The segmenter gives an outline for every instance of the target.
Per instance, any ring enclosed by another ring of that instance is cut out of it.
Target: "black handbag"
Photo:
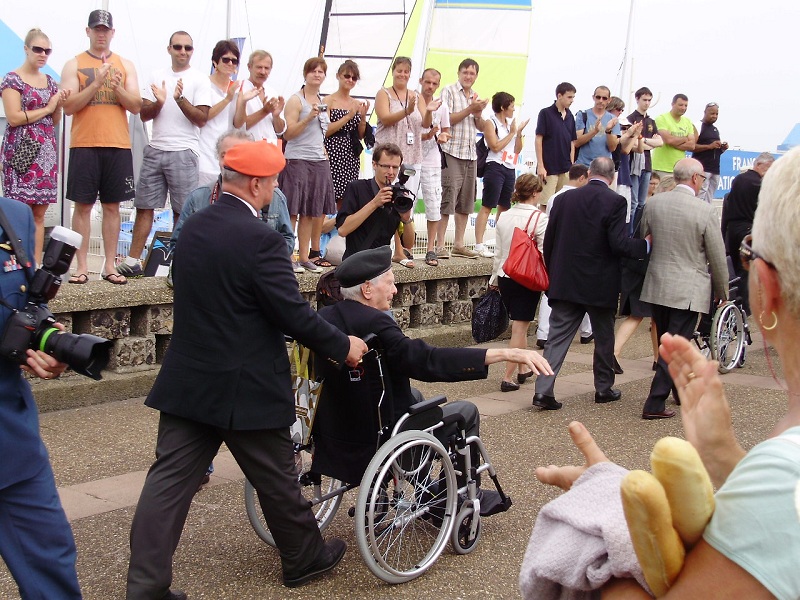
[[[505,305],[502,300],[499,290],[490,288],[475,305],[472,317],[472,335],[476,343],[484,343],[495,339],[508,329],[509,319]]]
[[[10,162],[11,165],[18,174],[22,175],[26,174],[31,166],[37,158],[41,149],[42,143],[31,137],[29,132],[25,129],[20,137],[19,141]]]
[[[353,155],[357,158],[360,156],[363,151],[363,147],[361,141],[359,137],[358,128],[355,128],[350,131],[350,138]]]

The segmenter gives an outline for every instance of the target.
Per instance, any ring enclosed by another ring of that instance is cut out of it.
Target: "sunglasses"
[[[50,56],[52,52],[52,48],[45,48],[38,46],[31,46],[30,49],[33,53],[38,54],[43,54],[46,56]]]
[[[346,73],[348,74],[342,74],[342,78],[355,81],[358,81],[358,77],[352,74]]]
[[[173,50],[180,52],[181,51],[185,49],[186,52],[192,52],[194,48],[193,45],[172,44],[171,46]]]
[[[231,64],[235,65],[235,66],[239,64],[239,60],[236,58],[226,57],[224,56],[220,59],[222,63],[227,64]]]
[[[607,96],[596,95],[593,97],[597,100],[609,100],[609,97]]]
[[[775,265],[753,250],[752,245],[752,235],[747,235],[741,242],[739,250],[740,258],[743,268],[748,271],[750,270],[750,263],[756,259],[760,259],[770,267],[777,271]]]
[[[718,108],[719,105],[716,103],[714,102],[710,102],[712,103],[708,103],[705,108],[709,108],[716,107]]]

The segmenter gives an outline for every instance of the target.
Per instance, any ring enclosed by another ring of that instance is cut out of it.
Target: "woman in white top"
[[[524,229],[529,235],[535,231],[536,242],[539,249],[542,248],[548,219],[546,214],[539,210],[538,206],[543,188],[541,181],[535,174],[524,174],[517,180],[510,200],[514,205],[496,225],[496,251],[494,257],[494,265],[490,285],[498,287],[512,323],[512,333],[508,346],[512,348],[526,348],[530,322],[534,319],[541,292],[531,290],[514,281],[505,274],[502,267],[508,257],[514,228]],[[518,363],[507,362],[505,375],[501,385],[501,391],[506,392],[517,390],[533,373],[517,373],[517,383],[512,380],[513,374],[519,367]]]
[[[240,52],[236,43],[230,40],[221,40],[214,47],[211,58],[213,73],[210,77],[212,104],[209,110],[207,123],[199,130],[199,146],[200,150],[199,165],[199,180],[198,187],[214,185],[220,173],[216,146],[220,136],[232,128],[235,109],[234,98],[238,87],[235,82],[239,62]]]
[[[392,85],[387,88],[381,88],[377,93],[375,99],[375,109],[378,119],[375,136],[376,144],[393,143],[400,147],[403,155],[403,167],[413,169],[416,173],[404,185],[415,194],[418,190],[423,159],[422,128],[429,129],[432,122],[432,111],[439,107],[441,101],[433,101],[431,108],[424,106],[425,102],[421,95],[408,87],[412,66],[411,60],[407,57],[400,56],[394,59],[392,67]],[[399,235],[395,234],[395,247],[393,261],[409,268],[414,268],[413,258],[410,252],[402,247]]]
[[[485,142],[489,150],[487,157],[483,180],[482,206],[476,218],[475,230],[476,250],[481,256],[491,257],[492,253],[483,246],[484,234],[492,209],[497,208],[496,222],[501,213],[509,209],[516,174],[515,167],[524,142],[522,132],[528,123],[528,119],[518,125],[514,118],[515,100],[511,94],[504,92],[497,92],[492,98],[493,117],[484,121],[483,133]]]

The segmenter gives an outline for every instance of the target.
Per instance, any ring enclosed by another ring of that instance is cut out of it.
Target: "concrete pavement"
[[[647,422],[640,420],[641,408],[652,378],[649,333],[641,326],[623,352],[624,375],[617,376],[617,386],[624,392],[622,401],[603,405],[594,404],[591,367],[592,346],[574,343],[556,384],[556,396],[565,405],[561,411],[541,411],[531,407],[532,381],[517,392],[501,393],[498,387],[504,365],[493,365],[486,381],[452,384],[418,384],[424,394],[445,393],[449,399],[471,399],[482,414],[482,434],[504,486],[516,502],[509,512],[486,519],[478,548],[469,556],[457,556],[448,549],[430,571],[416,581],[390,588],[370,574],[358,553],[352,520],[345,510],[355,504],[355,492],[349,493],[327,534],[343,537],[350,549],[335,574],[293,591],[280,585],[280,565],[276,551],[263,544],[252,530],[245,516],[241,473],[225,448],[217,457],[211,483],[196,496],[175,560],[174,587],[185,590],[191,598],[420,598],[518,598],[516,579],[536,512],[558,493],[534,481],[534,466],[580,462],[565,428],[572,419],[583,420],[612,459],[629,468],[648,468],[649,451],[659,437],[682,434],[680,419]],[[86,599],[123,598],[130,522],[146,470],[152,462],[158,413],[143,406],[141,398],[42,414],[42,433],[50,452],[62,500],[74,530],[79,551],[78,570]],[[756,334],[745,367],[723,377],[739,439],[747,449],[765,437],[786,408],[785,395],[770,372],[760,335]],[[0,598],[16,598],[16,589],[5,567],[0,563]],[[778,377],[782,375],[774,351],[766,348]]]

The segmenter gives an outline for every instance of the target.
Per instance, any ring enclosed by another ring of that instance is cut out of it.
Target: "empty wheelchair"
[[[294,444],[298,481],[315,514],[321,531],[327,528],[337,513],[345,493],[358,486],[357,503],[347,512],[355,522],[358,549],[369,569],[386,583],[401,583],[418,577],[432,566],[449,542],[456,553],[465,555],[475,548],[481,535],[481,502],[477,482],[483,472],[489,475],[498,491],[502,504],[496,512],[507,510],[513,502],[503,492],[480,437],[466,435],[464,418],[458,414],[443,414],[441,407],[447,400],[442,396],[416,403],[390,428],[388,424],[393,421],[393,407],[386,389],[381,352],[372,348],[359,368],[351,370],[352,376],[371,377],[378,392],[374,398],[347,398],[347,405],[353,412],[344,419],[338,409],[318,410],[310,442]],[[245,482],[245,503],[249,521],[261,539],[275,546],[253,486]],[[444,443],[435,436],[446,430],[455,432]],[[338,431],[346,422],[348,431]]]
[[[713,316],[711,320],[710,327],[701,320],[699,331],[695,333],[694,340],[698,347],[707,357],[718,361],[720,374],[727,373],[737,367],[744,367],[747,347],[752,343],[747,317],[742,298],[737,285],[740,279],[734,274],[733,267],[730,257],[728,257],[729,285],[729,295],[730,299],[716,306],[712,303],[711,307]]]

